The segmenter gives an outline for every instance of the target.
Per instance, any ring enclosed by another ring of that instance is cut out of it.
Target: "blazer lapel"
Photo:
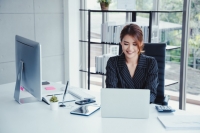
[[[126,84],[127,85],[123,85],[124,89],[125,87],[130,88],[135,88],[134,84],[129,71],[127,66],[125,62],[125,55],[123,54],[122,53],[119,57],[118,64],[119,68],[119,72],[123,80]]]
[[[143,80],[145,75],[147,72],[146,73],[147,64],[145,56],[142,54],[140,54],[137,67],[136,68],[133,78],[134,83],[136,84],[136,83],[140,84],[141,82],[141,80]]]

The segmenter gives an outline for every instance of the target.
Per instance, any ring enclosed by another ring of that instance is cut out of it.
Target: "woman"
[[[152,57],[141,54],[142,51],[144,46],[143,41],[143,34],[141,29],[138,25],[132,24],[130,24],[125,26],[121,32],[120,37],[121,41],[120,43],[122,47],[122,54],[119,56],[112,57],[108,60],[106,68],[106,88],[121,88],[142,89],[150,89],[150,101],[152,104],[155,100],[157,92],[158,80],[158,70],[157,61]]]

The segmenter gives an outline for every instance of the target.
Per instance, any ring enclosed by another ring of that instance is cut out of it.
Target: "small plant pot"
[[[108,10],[109,8],[109,4],[107,4],[103,2],[104,3],[100,3],[101,9],[102,10]]]
[[[51,110],[58,110],[58,102],[50,102],[50,106]]]

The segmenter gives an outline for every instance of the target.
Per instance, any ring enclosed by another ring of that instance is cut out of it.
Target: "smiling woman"
[[[128,56],[133,54],[131,54],[132,52],[136,53],[137,58],[139,53],[141,53],[144,46],[143,41],[143,33],[141,29],[138,25],[134,24],[130,24],[130,25],[125,26],[120,35],[120,37],[122,48],[123,51],[127,58],[128,57],[130,57]]]
[[[106,68],[106,88],[120,88],[141,89],[150,89],[150,101],[152,104],[155,100],[157,92],[158,80],[158,68],[156,60],[152,57],[144,55],[141,53],[144,46],[143,41],[143,34],[141,29],[138,25],[132,24],[130,24],[125,26],[121,32],[120,36],[122,48],[122,54],[118,56],[112,57],[108,60]]]

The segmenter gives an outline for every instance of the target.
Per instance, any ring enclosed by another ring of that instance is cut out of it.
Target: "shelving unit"
[[[183,12],[181,11],[139,11],[123,10],[106,10],[108,11],[104,10],[90,10],[80,9],[79,11],[89,12],[88,13],[88,39],[87,41],[85,40],[78,40],[81,42],[86,42],[88,43],[88,70],[79,70],[82,72],[87,72],[88,74],[88,90],[90,90],[90,74],[95,74],[104,75],[106,74],[97,73],[93,70],[94,71],[91,71],[90,64],[90,58],[91,46],[89,45],[93,44],[112,45],[118,45],[120,44],[109,43],[101,42],[100,40],[98,41],[92,41],[91,38],[91,13],[95,12],[106,13],[131,13],[132,15],[132,22],[136,22],[136,19],[137,13],[145,13],[149,14],[149,27],[148,40],[149,44],[151,41],[152,25],[152,18],[154,13],[166,13],[179,12]]]

